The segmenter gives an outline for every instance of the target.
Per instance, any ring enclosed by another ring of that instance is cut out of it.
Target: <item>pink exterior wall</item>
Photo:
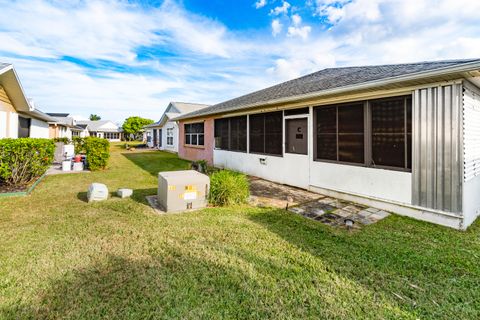
[[[193,120],[191,119],[183,121],[179,121],[179,145],[178,154],[180,158],[182,158],[193,161],[198,160],[205,160],[211,165],[213,165],[213,158],[214,136],[214,118],[204,118],[196,120],[198,119]],[[193,146],[185,145],[184,142],[185,138],[184,133],[184,124],[189,123],[197,123],[200,122],[204,122],[204,146]]]

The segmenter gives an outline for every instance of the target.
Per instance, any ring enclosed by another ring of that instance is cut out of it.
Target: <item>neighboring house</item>
[[[156,148],[163,150],[174,152],[178,152],[179,136],[179,131],[177,122],[172,120],[172,119],[181,115],[206,108],[208,105],[192,103],[174,102],[170,102],[159,121],[145,127],[145,129],[147,144],[150,148]]]
[[[76,121],[70,114],[66,113],[46,113],[54,118],[55,118],[56,122],[50,124],[49,128],[50,130],[50,138],[65,138],[72,139],[72,137],[84,137],[89,136],[88,130],[86,129],[86,125],[77,125]]]
[[[480,59],[473,59],[376,66],[330,68],[262,90],[255,92],[179,117],[180,141],[179,156],[192,160],[205,159],[217,166],[239,171],[247,174],[349,200],[431,222],[460,229],[466,229],[480,213]]]
[[[11,64],[0,63],[0,138],[16,138],[21,137],[44,138],[49,138],[49,122],[55,122],[55,119],[35,108],[34,103],[27,98],[14,68]]]
[[[89,134],[89,136],[99,137],[100,138],[104,138],[110,141],[121,141],[122,137],[122,129],[110,120],[104,120],[92,121],[80,120],[76,122],[76,126],[82,127],[87,126],[85,127]]]

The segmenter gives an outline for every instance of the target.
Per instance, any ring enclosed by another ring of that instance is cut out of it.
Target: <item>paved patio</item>
[[[369,225],[388,217],[391,213],[379,209],[362,205],[355,203],[334,198],[293,187],[279,184],[269,181],[254,177],[249,177],[250,181],[251,197],[250,201],[252,205],[269,207],[284,208],[293,213],[301,215],[307,218],[312,219],[331,226],[341,227],[345,227],[347,219],[353,221],[353,228],[357,229],[365,225]]]

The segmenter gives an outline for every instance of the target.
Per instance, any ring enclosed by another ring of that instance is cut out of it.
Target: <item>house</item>
[[[216,166],[239,171],[251,175],[375,207],[407,216],[459,229],[466,229],[480,213],[480,59],[470,59],[373,66],[330,68],[267,88],[178,117],[180,138],[179,156],[189,159],[205,159]]]
[[[122,129],[116,124],[109,120],[99,120],[95,121],[85,120],[80,120],[75,122],[77,127],[84,128],[88,131],[89,136],[99,137],[100,138],[104,138],[110,141],[122,141]]]
[[[50,133],[50,138],[65,138],[72,139],[72,137],[86,137],[90,135],[87,129],[86,130],[87,125],[77,125],[76,120],[68,113],[46,113],[51,117],[55,118],[56,122],[50,123],[49,127]]]
[[[12,64],[0,63],[0,138],[17,138],[21,137],[44,138],[49,138],[49,123],[55,122],[55,119],[37,109],[32,101],[27,98],[18,77],[18,76]]]
[[[178,152],[178,124],[172,119],[181,115],[202,109],[208,107],[207,105],[194,103],[170,102],[159,121],[145,127],[145,131],[147,144],[150,148],[156,148],[163,150],[174,152]]]

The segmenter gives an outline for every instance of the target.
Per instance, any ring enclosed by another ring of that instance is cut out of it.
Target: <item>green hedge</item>
[[[228,170],[222,170],[212,174],[210,178],[210,185],[209,202],[214,205],[221,206],[227,206],[245,203],[248,201],[249,194],[249,184],[246,175]]]
[[[83,147],[86,153],[87,161],[89,169],[93,171],[100,170],[106,168],[110,156],[109,151],[109,141],[105,139],[93,137],[88,137],[84,139]]]
[[[85,142],[85,138],[79,137],[72,137],[72,142],[74,145],[75,154],[80,154],[85,152],[84,146]]]
[[[43,175],[52,163],[54,156],[55,146],[54,142],[50,139],[18,138],[19,139],[0,139],[0,182],[12,185],[24,185]]]

